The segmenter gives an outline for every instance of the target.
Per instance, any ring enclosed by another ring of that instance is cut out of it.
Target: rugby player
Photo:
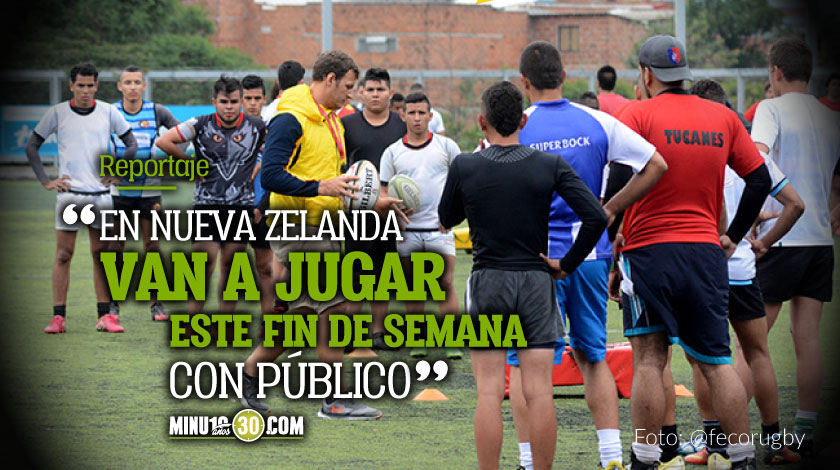
[[[795,417],[794,432],[803,444],[796,449],[804,457],[811,457],[823,376],[822,353],[820,343],[820,322],[824,302],[832,300],[832,278],[834,267],[833,241],[829,211],[829,200],[837,201],[840,196],[840,175],[835,174],[840,153],[840,114],[829,109],[807,92],[813,66],[811,51],[803,40],[796,38],[781,38],[774,43],[768,55],[770,81],[775,98],[764,100],[758,105],[751,133],[752,139],[761,151],[767,153],[799,192],[806,207],[804,214],[792,229],[771,246],[761,242],[772,232],[777,232],[782,220],[772,218],[761,223],[758,232],[760,238],[752,244],[759,257],[757,263],[757,274],[766,309],[768,326],[772,328],[784,302],[790,302],[790,329],[796,353],[798,409]],[[774,213],[783,209],[777,200],[767,200],[764,213]]]
[[[349,114],[341,118],[346,146],[347,164],[351,165],[360,160],[369,160],[380,172],[380,160],[386,148],[406,135],[406,125],[398,114],[389,109],[389,102],[392,92],[390,86],[390,76],[385,68],[372,68],[367,70],[359,83],[360,97],[364,106],[361,112]],[[373,262],[373,272],[380,272],[387,252],[397,252],[394,239],[383,241],[379,239],[368,241],[348,239],[344,242],[346,252],[363,251],[371,255]],[[373,349],[386,350],[392,349],[384,342],[384,321],[388,311],[388,301],[371,302],[371,313],[373,321],[371,327]],[[362,302],[354,302],[349,307],[352,313],[361,312]]]
[[[559,51],[550,43],[538,41],[530,44],[523,50],[520,59],[520,71],[525,93],[532,105],[525,112],[529,120],[519,134],[520,144],[562,156],[582,179],[593,194],[601,194],[605,167],[612,162],[627,165],[635,175],[620,192],[611,198],[610,204],[625,207],[647,193],[667,170],[667,165],[653,146],[612,116],[563,99],[562,87],[565,75]],[[556,282],[556,297],[562,316],[568,319],[570,342],[576,362],[583,376],[587,403],[594,420],[599,443],[601,468],[622,468],[622,450],[619,431],[618,400],[614,378],[606,362],[606,328],[608,292],[607,284],[612,252],[607,233],[603,231],[595,248],[572,275]],[[563,198],[556,195],[552,202],[549,219],[549,258],[561,258],[570,248],[576,237],[581,222]],[[522,464],[527,469],[528,436],[527,423],[515,417],[523,416],[520,377],[516,350],[508,352],[508,362],[511,366],[511,403],[520,439],[520,453],[525,455]],[[555,363],[560,363],[565,345],[561,338],[555,346]]]
[[[669,342],[682,345],[690,360],[698,363],[711,388],[713,406],[725,432],[732,436],[749,434],[746,393],[731,363],[726,301],[728,292],[726,260],[750,228],[771,188],[768,170],[737,116],[725,107],[688,94],[683,88],[683,81],[691,79],[684,46],[672,36],[654,36],[643,44],[639,56],[641,79],[651,98],[624,111],[622,121],[654,145],[666,160],[669,170],[649,193],[629,207],[623,221],[620,266],[623,279],[621,285],[625,335],[629,337],[633,350],[634,371],[631,407],[635,442],[631,445],[631,465],[634,470],[657,468],[661,455],[659,434],[664,420],[663,370],[666,366]],[[717,233],[723,200],[724,169],[728,163],[746,183],[738,210],[724,236]],[[736,437],[730,443],[728,452],[734,470],[755,469],[754,445],[740,443]]]
[[[60,103],[50,108],[35,128],[26,145],[26,152],[29,163],[44,188],[57,191],[55,223],[56,231],[56,251],[52,274],[53,316],[44,333],[66,333],[66,305],[70,274],[70,265],[74,252],[77,232],[84,224],[80,220],[69,225],[62,216],[66,207],[74,203],[77,214],[90,204],[96,216],[88,228],[93,267],[94,287],[96,295],[98,320],[95,327],[99,331],[118,333],[124,331],[117,317],[110,313],[110,298],[103,266],[100,261],[100,253],[107,250],[107,243],[100,240],[98,231],[101,226],[100,211],[113,208],[109,185],[115,181],[100,176],[99,165],[100,155],[107,153],[111,134],[117,134],[124,145],[123,158],[133,159],[137,151],[137,141],[123,115],[112,104],[95,101],[94,96],[98,88],[98,71],[93,64],[78,64],[71,69],[69,87],[74,97],[69,101]],[[50,179],[45,172],[39,152],[40,146],[55,132],[58,148],[58,178]]]
[[[563,159],[519,144],[519,131],[526,124],[527,116],[523,114],[523,96],[511,82],[497,82],[483,93],[479,125],[491,146],[479,152],[460,155],[452,161],[439,207],[439,219],[443,228],[449,229],[467,219],[470,225],[474,251],[474,264],[465,295],[466,314],[477,316],[497,314],[519,316],[529,347],[518,350],[524,395],[528,406],[528,418],[534,469],[551,469],[555,449],[557,428],[551,377],[555,342],[563,337],[563,327],[555,298],[555,285],[551,277],[563,278],[573,272],[595,246],[609,221],[598,200]],[[472,349],[471,356],[478,397],[475,413],[474,429],[479,469],[497,469],[503,437],[501,407],[505,391],[505,349]],[[550,206],[555,191],[565,200],[582,221],[578,236],[562,260],[547,264],[548,232]]]
[[[130,125],[138,144],[136,158],[144,161],[154,157],[157,150],[155,143],[161,127],[171,129],[180,123],[166,107],[143,99],[143,92],[147,88],[141,68],[129,65],[123,70],[117,83],[118,90],[122,93],[123,99],[114,104]],[[112,186],[111,191],[114,209],[129,212],[138,210],[144,252],[160,252],[160,242],[151,238],[152,211],[161,211],[161,191],[157,189],[122,189],[118,186]],[[140,176],[129,182],[126,177],[119,185],[137,187],[150,187],[161,186],[160,178]],[[161,302],[157,301],[157,291],[152,292],[151,316],[153,321],[166,321],[169,317]],[[117,263],[119,272],[126,241],[110,242],[109,250],[117,252]],[[117,135],[112,134],[112,144],[116,150],[116,157],[124,158],[125,147]],[[112,300],[110,313],[119,317],[119,304]]]
[[[406,134],[387,148],[382,156],[380,176],[382,191],[386,191],[389,180],[398,174],[409,176],[419,187],[422,201],[419,207],[409,216],[410,223],[402,232],[403,240],[397,243],[396,248],[403,263],[405,272],[410,272],[410,257],[412,252],[432,252],[442,255],[444,262],[444,271],[439,283],[446,296],[445,301],[439,303],[439,313],[444,314],[458,314],[457,293],[454,286],[455,250],[453,233],[441,226],[437,211],[441,195],[452,160],[461,152],[457,144],[452,139],[430,132],[428,126],[431,119],[431,104],[425,94],[415,92],[406,97],[404,107],[407,130]],[[406,314],[424,314],[424,302],[406,302]],[[447,358],[458,359],[462,357],[461,349],[445,348]],[[413,349],[410,354],[415,357],[427,356],[427,347]]]

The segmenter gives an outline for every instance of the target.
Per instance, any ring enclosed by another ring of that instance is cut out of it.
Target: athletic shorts
[[[72,192],[58,192],[56,200],[55,223],[56,230],[67,231],[77,231],[86,225],[82,220],[82,211],[87,205],[92,205],[91,209],[95,217],[92,223],[88,225],[92,229],[100,229],[102,220],[101,211],[106,210],[111,210],[113,207],[112,197],[108,191],[93,193],[84,193]],[[64,213],[66,208],[72,204],[76,206],[67,214],[68,218],[75,219],[74,223],[67,223],[64,219]]]
[[[764,256],[757,260],[757,276],[764,301],[770,303],[775,303],[789,301],[795,296],[809,297],[825,302],[830,302],[832,298],[832,278],[834,266],[833,246],[824,246],[794,247],[771,247]]]
[[[270,243],[267,239],[269,232],[268,219],[264,213],[259,223],[254,222],[254,230],[255,240],[250,240],[250,245],[255,249],[271,249]]]
[[[571,348],[583,352],[589,362],[598,362],[604,360],[606,356],[606,332],[608,289],[608,279],[610,267],[610,259],[584,261],[574,272],[564,279],[555,281],[557,301],[562,313],[562,318],[567,319],[567,325]]]
[[[556,341],[554,345],[554,356],[553,365],[560,365],[565,351],[565,340],[561,338]],[[520,365],[518,357],[517,350],[513,348],[509,348],[507,351],[507,356],[506,360],[507,364],[513,367],[519,367]]]
[[[289,269],[288,255],[293,252],[322,252],[341,252],[341,245],[339,241],[325,239],[323,240],[271,241],[270,246],[276,258]],[[341,286],[339,281],[336,298],[325,301],[315,301],[309,295],[306,283],[309,276],[304,272],[301,281],[302,285],[301,296],[297,299],[289,303],[289,311],[301,308],[308,308],[320,315],[329,308],[339,304],[345,300],[341,292]],[[306,226],[306,235],[312,237],[317,236],[319,228]],[[293,226],[287,232],[287,237],[294,237],[299,235],[299,226]],[[322,272],[317,276],[321,282],[325,282],[326,273]],[[320,269],[324,270],[324,264],[320,263]]]
[[[386,253],[397,251],[395,244],[396,240],[390,239],[384,241],[379,239],[371,240],[355,240],[348,237],[345,241],[345,252],[361,251],[367,253],[371,258],[373,262],[374,270],[378,270],[383,266]]]
[[[453,232],[443,233],[436,229],[427,231],[410,231],[406,230],[401,233],[403,240],[397,242],[396,247],[400,257],[409,257],[412,252],[429,252],[438,254],[455,256],[456,252],[454,242],[454,237]]]
[[[730,321],[745,321],[765,317],[766,314],[761,292],[755,279],[748,281],[730,281],[729,290],[729,317]]]
[[[241,213],[245,212],[250,221],[252,227],[254,226],[253,219],[253,208],[248,206],[224,205],[194,205],[193,210],[217,211],[219,215],[220,226],[224,229],[227,224],[228,218],[232,217],[229,228],[224,237],[214,218],[209,218],[206,216],[202,216],[202,221],[209,221],[206,227],[202,227],[202,237],[210,236],[212,242],[224,244],[227,243],[248,244],[250,235],[242,232],[238,240],[236,237],[241,218]],[[195,240],[197,233],[194,226],[193,234],[194,242],[201,242]]]
[[[468,278],[465,296],[465,312],[473,317],[473,323],[477,324],[479,317],[487,315],[504,315],[505,319],[503,327],[505,332],[509,315],[518,315],[528,347],[553,347],[556,341],[565,337],[563,326],[555,296],[555,286],[550,273],[541,271],[510,271],[484,268],[473,272]]]
[[[627,337],[664,331],[672,343],[681,345],[686,353],[699,361],[710,364],[731,364],[731,352],[729,344],[728,299],[729,294],[727,260],[724,251],[717,245],[705,243],[661,243],[647,246],[623,252],[619,261],[622,274],[621,286],[624,315],[624,332]]]
[[[151,212],[154,211],[160,212],[162,209],[160,196],[146,197],[138,197],[112,196],[113,202],[113,209],[129,213],[135,210],[139,211],[139,217],[142,219],[151,220],[152,216]]]

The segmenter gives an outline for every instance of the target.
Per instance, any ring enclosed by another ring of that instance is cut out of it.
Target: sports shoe
[[[610,461],[607,466],[608,467],[602,467],[599,462],[597,469],[606,470],[625,470],[625,468],[619,462],[615,461]]]
[[[701,450],[706,447],[705,436],[703,435],[698,435],[691,439],[681,444],[678,449],[678,453],[685,455],[693,454]]]
[[[252,409],[262,414],[267,414],[271,412],[270,407],[257,398],[258,390],[257,378],[251,377],[243,373],[244,379],[243,395],[240,400],[241,403],[244,407]]]
[[[151,313],[153,321],[165,321],[169,320],[169,316],[161,302],[154,302],[150,308]]]
[[[773,465],[801,462],[802,458],[799,453],[792,450],[787,446],[784,446],[779,449],[774,449],[769,446],[765,445],[764,450],[764,464]]]
[[[704,465],[707,463],[709,452],[707,448],[703,446],[703,448],[685,457],[685,463],[689,464],[698,465]]]
[[[96,326],[96,330],[102,332],[102,331],[112,333],[120,333],[124,332],[124,328],[119,324],[119,319],[110,314],[107,314],[98,319]]]
[[[711,452],[708,456],[707,461],[707,470],[729,470],[733,468],[729,458],[719,453],[715,452]],[[752,469],[756,468],[753,465]]]
[[[372,334],[372,349],[377,350],[381,350],[394,351],[400,349],[393,347],[389,346],[384,340],[385,332],[377,332]]]
[[[685,470],[685,463],[681,455],[678,455],[665,462],[660,463],[658,468],[661,470]]]
[[[377,409],[372,408],[357,402],[351,399],[336,399],[333,403],[328,404],[323,400],[321,409],[318,413],[319,417],[327,419],[371,420],[378,419],[382,416],[382,412]]]
[[[798,445],[792,446],[792,450],[796,451],[801,457],[806,459],[814,456],[814,451],[813,438],[806,438]]]
[[[635,454],[631,449],[630,458],[630,463],[627,470],[655,470],[659,469],[659,462],[649,463],[644,463],[637,460]]]
[[[66,318],[60,315],[54,315],[48,326],[44,330],[45,333],[50,334],[57,334],[66,332]]]
[[[731,468],[733,470],[756,470],[757,466],[756,462],[754,458],[747,458],[732,465]]]
[[[428,348],[424,347],[420,347],[422,348],[412,348],[410,351],[410,356],[415,358],[422,357],[426,357],[428,354]]]
[[[520,465],[514,470],[526,470],[526,468],[524,466]]]
[[[110,303],[109,310],[109,314],[113,315],[114,317],[119,318],[120,314],[120,307],[118,302],[112,301]]]
[[[280,315],[286,313],[289,309],[289,307],[288,302],[280,300],[281,299],[275,299],[274,302],[274,309],[273,313],[277,315]]]
[[[462,359],[463,355],[463,353],[461,349],[455,348],[446,348],[445,350],[445,354],[448,359]]]

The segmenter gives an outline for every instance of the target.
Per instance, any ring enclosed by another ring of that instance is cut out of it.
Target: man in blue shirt
[[[667,169],[665,162],[652,145],[610,115],[569,101],[562,96],[562,86],[565,76],[559,52],[552,44],[535,41],[526,47],[520,58],[520,71],[526,95],[532,104],[525,112],[529,119],[520,134],[520,142],[535,149],[560,155],[575,171],[595,195],[601,195],[605,169],[611,161],[631,166],[635,175],[624,189],[614,196],[615,202],[629,205],[649,191]],[[564,279],[556,281],[556,297],[562,316],[568,317],[570,344],[584,379],[586,399],[597,429],[602,468],[622,468],[622,451],[618,424],[618,400],[614,378],[606,362],[606,306],[608,298],[607,284],[612,250],[605,230],[594,249],[576,271]],[[582,222],[563,199],[555,194],[550,210],[548,258],[559,259],[566,254],[577,237]],[[519,377],[515,351],[511,351],[507,360],[511,367],[511,401],[521,405],[524,401],[512,396],[521,388],[513,384]],[[527,458],[529,437],[524,423],[517,427],[524,467],[528,469]],[[564,349],[563,339],[556,344],[555,363],[559,363]],[[515,409],[515,417],[522,414]]]

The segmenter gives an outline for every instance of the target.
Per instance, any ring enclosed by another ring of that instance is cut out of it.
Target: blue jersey
[[[655,152],[655,148],[643,138],[608,114],[562,99],[557,101],[537,102],[527,110],[528,120],[519,135],[520,143],[539,150],[560,155],[574,170],[596,196],[601,196],[605,169],[609,163],[614,161],[630,166],[635,173],[641,171]],[[552,202],[549,223],[549,240],[548,257],[558,259],[562,258],[573,244],[581,225],[580,220],[562,198],[555,194]],[[605,230],[594,249],[586,260],[611,258],[611,247]]]
[[[151,158],[155,150],[154,145],[157,135],[159,124],[157,120],[154,103],[144,100],[140,111],[135,114],[128,114],[123,107],[123,100],[113,104],[126,119],[137,142],[138,148],[135,159],[144,160]],[[126,197],[156,196],[160,195],[160,191],[138,190],[118,190],[114,189],[111,194]],[[122,186],[160,186],[160,178],[146,178],[141,176],[135,178],[133,182],[123,179]],[[112,135],[111,141],[117,158],[123,158],[126,146],[118,136]]]

